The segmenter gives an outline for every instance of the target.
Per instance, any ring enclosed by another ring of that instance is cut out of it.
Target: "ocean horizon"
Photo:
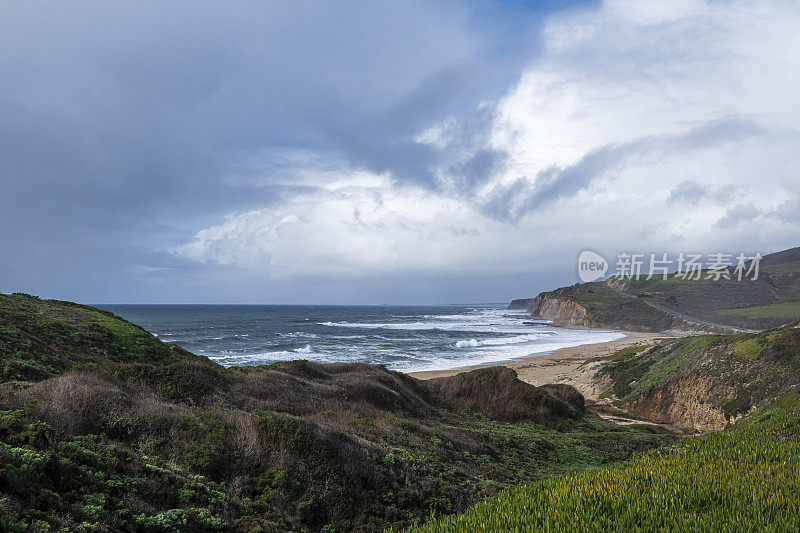
[[[392,370],[407,372],[453,369],[547,354],[559,349],[614,340],[623,337],[622,333],[605,330],[581,330],[556,327],[546,321],[532,319],[528,312],[507,310],[504,304],[461,304],[420,306],[406,305],[308,305],[110,304],[98,306],[141,326],[163,341],[175,343],[193,353],[205,356],[224,366],[252,366],[287,360],[302,359],[323,363],[339,362],[381,364]]]

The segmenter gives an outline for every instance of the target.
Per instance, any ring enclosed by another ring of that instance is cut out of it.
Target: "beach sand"
[[[493,366],[503,366],[514,369],[521,380],[539,386],[546,384],[559,383],[575,386],[588,401],[596,401],[604,388],[603,383],[596,383],[593,378],[600,361],[586,363],[591,359],[608,356],[623,348],[636,345],[652,344],[655,339],[673,337],[668,333],[648,333],[624,332],[625,337],[612,341],[559,349],[549,354],[531,356],[516,360],[474,366],[459,369],[435,371],[413,372],[408,375],[421,379],[429,379],[453,375],[478,368]]]

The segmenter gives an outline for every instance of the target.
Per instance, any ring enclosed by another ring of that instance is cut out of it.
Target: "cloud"
[[[768,214],[787,224],[795,225],[800,223],[800,194],[796,193],[787,199]]]
[[[555,14],[544,29],[544,54],[530,62],[504,96],[495,102],[481,102],[470,115],[446,118],[420,129],[421,122],[403,122],[409,127],[392,146],[351,139],[354,146],[366,147],[370,159],[347,158],[375,181],[368,187],[344,194],[348,187],[293,198],[275,210],[234,215],[225,223],[201,232],[175,252],[200,261],[215,261],[257,268],[264,261],[238,260],[233,250],[248,250],[248,257],[263,249],[272,275],[367,276],[371,272],[435,271],[444,273],[472,267],[490,272],[500,264],[529,268],[548,253],[548,243],[558,239],[564,266],[573,259],[565,250],[650,248],[654,251],[732,247],[780,241],[782,233],[769,226],[743,228],[743,222],[784,201],[786,171],[798,162],[800,108],[788,95],[789,87],[800,89],[800,68],[780,43],[797,39],[788,20],[800,21],[799,9],[786,3],[765,3],[759,7],[686,1],[667,11],[615,0],[596,9]],[[296,216],[297,230],[282,237],[275,227],[284,216]],[[785,85],[764,84],[766,74],[778,76]],[[425,101],[424,90],[409,101]]]
[[[724,203],[742,192],[740,187],[734,186],[712,187],[703,185],[695,180],[687,180],[678,184],[675,188],[671,190],[666,200],[671,203],[696,206],[702,202],[710,202]]]
[[[708,188],[693,180],[687,180],[678,184],[675,188],[671,190],[667,199],[670,202],[685,203],[695,205],[705,198],[709,193]]]
[[[798,64],[784,53],[782,41],[797,41],[788,21],[798,19],[798,8],[781,2],[746,6],[698,2],[681,2],[665,13],[645,3],[613,1],[594,11],[556,15],[544,30],[546,51],[542,58],[532,63],[498,106],[493,143],[507,152],[506,174],[498,177],[486,189],[509,187],[528,190],[527,199],[508,206],[505,213],[520,212],[575,195],[597,183],[649,181],[667,167],[675,171],[668,183],[699,180],[703,187],[718,194],[733,187],[747,189],[754,177],[738,169],[728,170],[721,156],[737,143],[764,166],[758,173],[774,166],[769,142],[797,145],[798,104],[788,98],[788,87],[798,87]],[[688,156],[696,159],[717,157],[716,166],[694,168],[678,159]],[[785,86],[764,82],[774,74]]]
[[[589,187],[594,180],[601,178],[613,169],[622,167],[632,158],[645,156],[665,158],[677,154],[685,155],[690,152],[767,133],[751,121],[738,119],[734,117],[701,125],[679,135],[655,135],[643,137],[627,143],[603,146],[588,153],[575,163],[562,167],[553,166],[539,171],[533,179],[521,178],[511,184],[514,195],[502,194],[508,200],[505,205],[497,205],[497,192],[494,193],[490,212],[505,219],[518,219],[529,211],[571,196]],[[714,196],[725,195],[731,186]]]
[[[0,180],[0,243],[9,251],[3,264],[6,288],[80,299],[215,301],[318,301],[332,293],[341,301],[395,301],[413,294],[460,302],[488,294],[511,297],[511,279],[527,294],[569,281],[577,251],[589,247],[610,256],[619,250],[661,251],[739,249],[768,251],[797,244],[796,189],[800,150],[800,62],[792,50],[800,48],[800,6],[790,2],[731,3],[684,0],[668,4],[613,0],[532,10],[514,3],[346,3],[241,2],[226,10],[202,2],[87,4],[49,7],[33,2],[10,5],[0,20],[0,72],[7,72],[0,87]],[[737,223],[743,217],[758,215],[758,225]]]
[[[503,227],[500,223],[483,217],[474,209],[456,199],[436,197],[416,187],[393,187],[390,178],[355,172],[308,194],[298,194],[277,209],[262,209],[228,217],[225,222],[199,232],[188,242],[171,249],[174,254],[187,259],[257,271],[274,278],[305,276],[318,278],[355,280],[367,276],[403,272],[458,271],[460,266],[490,265],[487,259],[500,253],[496,245],[502,243]]]
[[[508,40],[533,43],[539,12],[523,13],[510,26],[500,6],[456,4],[447,0],[428,2],[411,1],[398,4],[358,1],[336,6],[326,2],[237,2],[225,7],[186,1],[172,2],[169,7],[153,2],[88,2],[70,6],[28,2],[5,6],[0,21],[0,73],[0,178],[3,184],[0,208],[0,243],[13,252],[3,266],[7,287],[82,299],[109,297],[92,282],[69,283],[70,273],[109,260],[109,251],[127,246],[115,265],[108,265],[109,287],[121,299],[145,290],[128,277],[127,265],[187,240],[201,227],[216,224],[223,216],[275,207],[294,194],[314,190],[308,177],[368,168],[376,174],[391,173],[393,180],[434,186],[432,174],[440,163],[439,154],[412,139],[421,130],[488,95],[496,96],[524,56]],[[464,158],[465,169],[482,172],[493,164],[490,152]],[[49,253],[60,258],[35,269]]]
[[[761,210],[755,206],[751,201],[746,203],[738,204],[728,209],[723,217],[718,220],[714,225],[721,228],[731,228],[744,223],[751,223],[761,214]]]

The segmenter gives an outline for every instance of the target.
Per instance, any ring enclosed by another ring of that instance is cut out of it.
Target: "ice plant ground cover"
[[[776,408],[752,415],[725,431],[687,439],[674,446],[658,449],[617,464],[592,471],[546,480],[503,492],[459,514],[431,521],[417,531],[435,533],[457,531],[553,531],[576,530],[588,531],[679,530],[712,531],[797,531],[800,526],[800,395],[793,391],[779,400]]]

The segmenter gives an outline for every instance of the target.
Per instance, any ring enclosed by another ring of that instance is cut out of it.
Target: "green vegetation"
[[[676,340],[667,341],[639,356],[643,349],[628,350],[622,350],[612,355],[609,360],[611,364],[600,370],[600,375],[607,374],[612,378],[613,383],[612,390],[613,394],[620,398],[632,395],[637,395],[647,394],[651,388],[662,382],[673,373],[687,366],[690,359],[695,357],[718,337],[711,335],[692,336]]]
[[[165,531],[175,530],[208,531],[221,531],[225,529],[224,513],[231,508],[228,496],[220,485],[200,476],[187,473],[175,464],[165,463],[157,458],[133,454],[116,444],[106,442],[96,435],[57,437],[49,425],[42,422],[25,423],[28,417],[23,410],[0,412],[0,462],[3,466],[0,470],[0,529],[11,532],[36,531],[50,531],[50,525],[60,526],[65,531],[98,531],[107,529]],[[61,520],[54,520],[55,515],[61,515]]]
[[[144,330],[98,309],[20,295],[0,296],[0,354],[5,369],[0,384],[0,530],[283,531],[321,530],[332,531],[371,530],[415,524],[431,513],[454,513],[503,489],[551,476],[592,469],[675,440],[646,426],[617,426],[583,410],[583,397],[570,386],[533,387],[520,381],[509,369],[489,369],[426,383],[378,366],[358,364],[317,364],[301,360],[257,367],[227,369],[156,339]]]
[[[567,319],[566,325],[576,325],[604,327],[642,331],[662,331],[672,327],[673,317],[651,307],[640,299],[623,294],[613,289],[607,283],[593,282],[565,287],[541,294],[546,300],[553,300],[568,304],[573,303],[585,310],[586,314],[585,318],[577,316],[573,320]]]
[[[425,517],[458,512],[489,498],[462,514],[429,522],[429,531],[531,529],[625,530],[630,529],[735,529],[743,523],[754,528],[798,529],[798,455],[800,443],[800,326],[794,324],[752,335],[704,335],[658,341],[655,345],[630,347],[603,359],[599,374],[612,382],[606,394],[614,407],[703,429],[717,429],[739,419],[732,430],[651,451],[676,439],[649,425],[615,425],[585,410],[583,397],[572,387],[561,385],[532,386],[520,381],[511,369],[489,368],[424,382],[379,366],[292,361],[257,367],[227,369],[157,339],[140,328],[103,311],[64,302],[44,301],[25,295],[0,296],[0,530],[17,531],[220,531],[350,531],[417,526]],[[603,308],[603,291],[592,289],[596,309]],[[740,419],[767,404],[778,409]]]
[[[33,381],[55,376],[73,368],[114,368],[120,364],[135,363],[161,365],[194,356],[176,346],[163,343],[145,330],[106,311],[68,302],[45,300],[22,294],[0,295],[0,353],[2,357],[0,380]]]
[[[649,347],[647,346],[632,346],[619,350],[607,358],[610,360],[617,360],[623,357],[634,355],[639,353],[643,351]]]
[[[610,355],[590,358],[583,362],[581,366],[600,361],[616,361],[626,357],[638,354],[651,347],[648,345],[640,345],[638,346],[630,346],[617,351]]]
[[[756,337],[743,339],[736,342],[733,349],[734,355],[740,358],[752,360],[757,359],[764,349],[760,338]]]
[[[703,335],[661,341],[651,348],[636,354],[622,354],[612,358],[599,369],[598,376],[611,378],[611,386],[603,395],[622,401],[620,406],[658,420],[665,420],[680,426],[693,429],[721,429],[729,422],[755,409],[760,408],[800,384],[800,329],[796,323],[757,334],[719,335]],[[676,411],[671,410],[676,402],[684,407]]]
[[[737,316],[754,319],[765,318],[773,318],[790,320],[800,318],[800,301],[793,301],[767,305],[733,309],[725,309],[718,311],[722,314],[732,316]]]
[[[714,281],[705,279],[690,281],[671,275],[665,280],[657,276],[650,280],[642,279],[637,280],[627,279],[623,289],[629,294],[648,298],[654,302],[689,315],[720,323],[751,329],[764,329],[777,327],[800,317],[800,247],[768,255],[761,261],[758,278],[754,280],[749,278]],[[749,307],[739,308],[744,303]]]
[[[434,520],[417,530],[434,533],[456,531],[646,531],[669,530],[722,531],[797,531],[800,527],[800,476],[797,469],[797,458],[800,454],[800,415],[795,391],[794,399],[784,398],[783,407],[763,413],[741,422],[728,431],[685,440],[676,446],[653,451],[618,464],[592,471],[543,481],[504,492],[477,505],[463,513]]]
[[[606,325],[610,327],[625,329],[629,328],[650,331],[658,331],[671,328],[672,318],[649,306],[638,299],[627,297],[601,283],[596,282],[572,287],[574,291],[573,297],[583,306],[587,309],[589,320],[593,323]]]

